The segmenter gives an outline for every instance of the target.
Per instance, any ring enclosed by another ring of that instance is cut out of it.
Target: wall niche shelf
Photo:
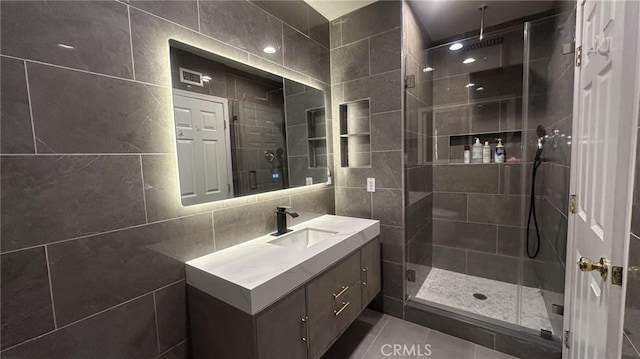
[[[327,154],[326,122],[325,107],[306,110],[307,131],[308,153],[308,158],[309,168],[326,167],[327,163],[326,152]]]
[[[522,131],[503,131],[505,132],[482,133],[475,134],[453,135],[449,136],[449,164],[464,164],[464,145],[472,146],[475,142],[475,137],[479,138],[482,145],[484,145],[485,141],[489,141],[491,148],[491,164],[495,163],[495,148],[497,144],[497,139],[501,138],[502,142],[505,147],[505,163],[509,163],[516,164],[521,162],[522,158]],[[479,164],[477,163],[469,163],[472,164]]]
[[[370,108],[369,99],[340,104],[340,138],[341,160],[341,167],[371,167],[370,122]]]

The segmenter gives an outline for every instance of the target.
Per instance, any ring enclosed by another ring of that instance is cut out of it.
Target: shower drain
[[[475,293],[474,292],[473,297],[480,300],[486,300],[487,298],[487,296],[481,293]]]

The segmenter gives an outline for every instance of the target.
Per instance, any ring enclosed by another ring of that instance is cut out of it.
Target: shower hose
[[[535,184],[537,169],[542,163],[540,156],[542,150],[537,151],[532,170],[532,179],[531,183],[530,204],[527,224],[526,235],[526,248],[528,257],[532,259],[537,257],[539,253],[540,249],[540,236],[538,224],[535,207]],[[532,217],[534,222],[536,237],[536,244],[533,253],[531,248],[530,241],[530,228]]]

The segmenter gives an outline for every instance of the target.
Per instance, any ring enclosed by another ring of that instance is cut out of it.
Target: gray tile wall
[[[112,358],[187,357],[189,351],[185,297],[184,262],[192,258],[233,245],[273,230],[275,205],[293,205],[304,220],[335,211],[334,189],[319,185],[245,197],[183,208],[178,195],[170,96],[169,39],[179,41],[324,90],[330,102],[328,22],[301,1],[274,8],[241,1],[216,2],[194,1],[116,1],[22,2],[2,1],[1,6],[1,157],[1,324],[0,350],[3,358],[69,357]],[[273,57],[261,52],[268,40],[280,49]],[[309,19],[299,24],[291,19]]]
[[[339,113],[338,106],[343,103],[366,99],[370,101],[371,127],[371,166],[364,168],[340,168],[340,159],[336,160],[336,213],[340,215],[379,219],[381,224],[383,286],[382,293],[375,301],[377,308],[393,315],[401,317],[404,294],[403,265],[404,239],[402,162],[403,154],[402,129],[402,75],[401,71],[402,17],[402,1],[380,1],[348,14],[331,22],[331,69],[333,114]],[[366,192],[366,177],[376,177],[376,193]],[[339,135],[339,126],[333,126],[334,139]],[[338,154],[339,143],[334,143],[334,152]]]

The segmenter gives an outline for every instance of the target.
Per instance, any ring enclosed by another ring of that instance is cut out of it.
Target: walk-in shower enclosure
[[[567,225],[567,204],[569,180],[574,62],[573,46],[575,13],[570,11],[553,15],[547,14],[531,21],[499,26],[480,39],[477,34],[430,46],[419,57],[408,55],[405,62],[408,76],[411,68],[418,68],[416,86],[405,90],[405,190],[407,300],[416,304],[444,310],[515,330],[537,334],[561,336]],[[540,236],[539,244],[532,221],[529,239],[530,253],[539,245],[540,251],[535,258],[529,258],[526,251],[526,228],[531,196],[531,175],[538,137],[536,127],[540,125],[546,128],[548,137],[544,139],[543,163],[538,170],[534,198]],[[492,154],[490,163],[464,163],[465,145],[472,145],[476,137],[483,144],[488,140]],[[499,138],[505,144],[505,163],[495,163],[495,148]],[[462,49],[452,51],[450,45],[460,42]]]

